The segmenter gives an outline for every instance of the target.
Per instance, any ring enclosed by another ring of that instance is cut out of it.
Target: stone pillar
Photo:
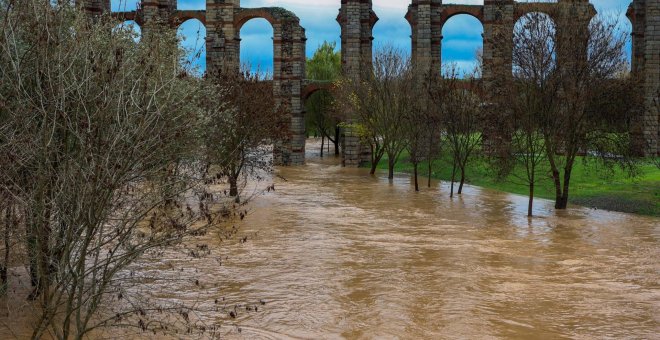
[[[506,145],[511,141],[507,134],[509,130],[507,124],[511,123],[510,114],[508,108],[493,104],[498,102],[496,98],[506,98],[512,83],[512,65],[514,18],[515,4],[513,0],[485,0],[483,14],[483,55],[482,78],[484,89],[490,104],[485,118],[490,122],[484,126],[483,137],[483,147],[486,153],[496,154],[507,149]]]
[[[294,16],[273,25],[274,31],[274,59],[273,78],[274,92],[279,105],[283,105],[289,114],[289,122],[290,135],[287,139],[278,144],[274,153],[275,164],[282,165],[303,165],[305,160],[305,126],[302,93],[306,62],[305,47],[306,42],[305,31],[299,24],[298,18]]]
[[[645,108],[643,119],[644,151],[644,155],[650,157],[660,155],[659,145],[660,131],[659,127],[660,93],[660,1],[654,0],[646,0],[645,16],[646,22],[644,39],[645,43],[644,60],[645,58],[644,73],[645,77],[644,82]]]
[[[645,33],[646,29],[645,10],[645,5],[644,0],[640,1],[633,1],[629,7],[627,15],[632,24],[632,30],[631,34],[632,42],[632,52],[631,69],[633,74],[639,76],[643,76],[644,72],[645,46]]]
[[[207,0],[206,19],[206,24],[207,36],[206,40],[207,60],[207,74],[212,75],[216,75],[224,69],[231,69],[237,72],[240,65],[240,42],[239,33],[234,26],[234,20],[235,12],[239,9],[240,5],[239,0]]]
[[[442,0],[413,0],[409,8],[406,18],[409,22],[411,26],[412,36],[412,52],[411,50],[412,61],[417,70],[423,74],[431,71],[440,75],[441,63],[441,51],[442,29],[441,13],[442,9]]]
[[[596,12],[588,0],[559,0],[559,4],[557,8],[555,19],[556,31],[556,35],[557,63],[560,68],[573,69],[573,65],[580,60],[586,62],[588,58],[588,47],[589,25]],[[579,47],[581,51],[575,51]],[[568,49],[563,47],[568,45]]]
[[[341,27],[341,45],[342,71],[344,75],[350,78],[354,81],[359,81],[365,72],[370,72],[372,67],[372,59],[373,39],[372,30],[378,18],[372,9],[372,4],[371,0],[341,0],[341,8],[337,20]],[[366,160],[368,161],[368,153],[365,153],[365,148],[360,145],[360,138],[352,129],[348,128],[344,130],[343,153],[343,165],[347,167],[357,167]],[[352,122],[349,117],[348,123]]]
[[[660,2],[656,0],[634,0],[630,6],[628,14],[632,22],[633,30],[632,34],[633,44],[632,70],[634,74],[640,77],[642,82],[640,90],[644,96],[644,109],[633,123],[632,130],[635,151],[641,156],[653,157],[660,154],[659,143],[660,136],[659,121],[660,117],[659,113],[660,101],[659,97],[660,89]]]

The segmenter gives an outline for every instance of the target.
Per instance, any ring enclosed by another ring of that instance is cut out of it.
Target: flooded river
[[[365,169],[343,169],[335,159],[321,160],[310,153],[307,166],[278,169],[277,190],[255,200],[252,213],[243,221],[239,235],[249,236],[248,242],[233,244],[222,251],[229,257],[223,265],[198,268],[207,282],[220,281],[219,295],[230,300],[267,301],[257,312],[239,313],[236,319],[229,322],[237,326],[230,336],[250,338],[306,338],[323,339],[346,338],[466,339],[513,338],[657,338],[660,333],[660,220],[580,208],[555,213],[550,202],[539,200],[536,209],[538,217],[529,222],[526,216],[526,198],[470,187],[458,198],[450,199],[446,182],[415,194],[408,176],[400,175],[391,184],[383,173],[371,178]]]
[[[181,272],[198,280],[149,286],[156,296],[208,303],[255,305],[259,310],[237,309],[236,318],[229,318],[226,312],[198,314],[200,319],[223,323],[224,337],[254,339],[448,339],[518,339],[567,338],[657,339],[660,332],[660,220],[581,208],[556,213],[550,202],[539,200],[535,213],[539,216],[528,222],[525,198],[468,186],[462,197],[450,199],[447,182],[415,194],[407,175],[399,175],[390,183],[384,173],[371,178],[367,170],[342,168],[336,159],[320,160],[310,152],[307,166],[277,169],[276,190],[256,198],[234,241],[211,241],[212,255],[201,259],[164,258],[148,270]],[[238,241],[247,236],[247,243]]]

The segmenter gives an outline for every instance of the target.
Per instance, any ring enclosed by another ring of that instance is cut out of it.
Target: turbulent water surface
[[[277,169],[276,191],[256,198],[234,241],[211,241],[211,256],[194,260],[166,256],[148,270],[177,272],[179,268],[199,281],[164,282],[161,297],[186,301],[219,299],[221,305],[239,303],[258,306],[258,312],[239,308],[235,319],[228,317],[225,310],[198,314],[202,320],[225,323],[223,333],[230,338],[301,338],[326,339],[345,338],[468,339],[595,338],[657,338],[660,333],[660,220],[575,207],[565,212],[554,212],[551,202],[539,200],[535,212],[539,216],[528,222],[525,198],[468,186],[462,197],[450,199],[446,182],[415,193],[407,176],[399,175],[390,183],[383,174],[371,178],[366,170],[341,168],[336,159],[322,160],[314,156],[318,150],[311,150],[306,166]],[[200,286],[206,287],[203,298],[198,293]],[[247,235],[247,243],[237,241]]]
[[[248,242],[227,247],[228,260],[220,267],[198,268],[208,275],[206,280],[221,280],[222,297],[246,301],[262,299],[269,302],[257,312],[240,313],[234,323],[241,328],[240,337],[301,338],[530,338],[553,337],[601,338],[656,338],[660,332],[660,220],[579,208],[555,213],[550,202],[538,201],[536,211],[537,217],[530,222],[526,217],[526,199],[522,197],[469,187],[461,198],[449,199],[446,182],[415,194],[407,176],[399,176],[391,183],[382,175],[371,177],[364,170],[344,169],[334,160],[319,160],[310,153],[307,166],[280,169],[275,191],[257,199],[252,213],[242,222],[241,235],[250,235]]]

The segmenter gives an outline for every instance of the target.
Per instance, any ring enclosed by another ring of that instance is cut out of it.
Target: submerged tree
[[[510,174],[525,183],[529,187],[528,204],[528,216],[532,216],[535,190],[536,185],[548,177],[547,158],[545,140],[542,133],[543,117],[552,117],[560,108],[560,100],[558,96],[560,88],[556,75],[556,31],[551,19],[544,14],[538,13],[531,13],[521,19],[514,32],[513,66],[514,82],[509,97],[499,98],[504,101],[500,107],[508,106],[512,112],[513,119],[510,148],[507,159],[503,164]],[[522,167],[522,174],[518,176],[518,169]]]
[[[631,156],[629,125],[632,115],[640,103],[635,86],[635,80],[631,77],[621,77],[627,67],[625,48],[627,37],[617,30],[617,21],[609,22],[600,17],[594,18],[590,23],[574,19],[570,14],[573,4],[559,5],[555,18],[559,18],[563,30],[556,35],[556,60],[554,45],[548,45],[547,40],[554,36],[554,31],[548,27],[548,18],[542,15],[528,15],[521,31],[515,34],[514,58],[518,95],[516,102],[525,101],[527,117],[535,127],[518,127],[516,133],[535,137],[525,147],[537,150],[543,145],[544,155],[536,154],[524,162],[538,165],[541,156],[547,160],[556,194],[555,206],[558,210],[567,208],[572,170],[580,155],[594,156],[609,165],[618,164],[634,171],[634,162]]]
[[[447,70],[443,76],[432,81],[428,89],[430,97],[436,106],[440,108],[441,116],[441,123],[445,133],[446,145],[452,157],[452,171],[450,196],[453,197],[456,175],[460,175],[458,194],[462,194],[462,190],[466,179],[466,173],[469,163],[474,157],[478,151],[482,141],[483,115],[482,90],[479,81],[474,75],[461,79],[456,68],[452,67]]]
[[[269,143],[286,138],[287,127],[284,108],[275,101],[272,84],[265,75],[259,72],[252,72],[248,66],[240,73],[228,71],[213,77],[208,85],[209,96],[204,99],[205,113],[205,121],[203,130],[206,160],[211,171],[217,168],[217,175],[228,180],[230,187],[230,196],[235,198],[236,202],[240,202],[240,192],[250,177],[257,178],[271,171],[273,166],[272,149],[268,147]]]
[[[416,97],[415,88],[415,79],[409,57],[402,51],[390,46],[375,50],[373,71],[364,75],[362,81],[358,83],[347,79],[338,82],[338,91],[341,97],[340,104],[350,106],[350,110],[344,110],[356,113],[356,123],[353,127],[358,133],[365,144],[371,146],[371,174],[375,173],[378,165],[384,155],[388,155],[388,176],[391,180],[394,176],[394,167],[407,142],[405,125],[401,123],[413,108],[411,104]]]

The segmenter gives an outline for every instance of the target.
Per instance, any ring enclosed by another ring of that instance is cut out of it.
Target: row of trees
[[[110,320],[96,313],[121,287],[121,281],[128,277],[123,271],[145,254],[178,244],[218,224],[236,205],[242,185],[250,174],[270,169],[273,160],[264,156],[263,145],[266,140],[282,138],[287,126],[270,88],[255,74],[222,73],[201,79],[188,76],[195,73],[183,60],[185,54],[174,31],[155,25],[147,25],[138,44],[131,29],[116,29],[116,22],[109,17],[91,18],[69,2],[17,1],[0,0],[0,175],[0,193],[2,249],[0,264],[0,285],[4,294],[11,294],[7,289],[9,268],[26,265],[33,288],[29,298],[39,310],[32,337],[39,338],[47,332],[57,338],[82,338],[92,329],[106,324]],[[210,184],[230,183],[229,197],[210,190]]]
[[[418,191],[418,165],[428,161],[428,173],[431,178],[433,161],[446,155],[451,159],[452,174],[450,195],[454,195],[454,181],[459,183],[457,193],[461,194],[469,165],[475,157],[483,157],[500,177],[516,178],[529,187],[529,204],[528,215],[532,215],[535,187],[539,181],[551,179],[556,191],[555,208],[564,210],[568,203],[571,175],[577,161],[585,155],[611,167],[618,165],[634,173],[635,167],[630,132],[641,102],[636,80],[628,71],[625,49],[627,37],[617,29],[617,22],[596,18],[588,25],[577,22],[564,22],[564,35],[559,35],[548,15],[532,13],[522,19],[514,32],[513,43],[513,79],[495,96],[489,95],[489,85],[479,79],[481,65],[471,73],[461,75],[455,67],[444,68],[442,76],[415,69],[406,53],[389,46],[375,51],[373,71],[362,75],[360,81],[344,79],[337,82],[337,102],[342,106],[340,111],[354,113],[357,122],[351,127],[360,133],[364,144],[371,146],[371,174],[375,172],[380,161],[386,155],[388,160],[389,178],[393,178],[395,165],[405,149],[414,168],[415,187]]]

